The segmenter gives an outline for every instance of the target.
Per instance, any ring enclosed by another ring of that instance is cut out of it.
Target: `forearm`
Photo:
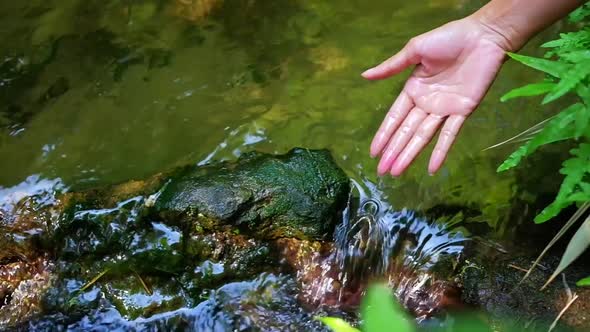
[[[492,0],[471,16],[472,17],[499,35],[498,43],[507,51],[516,51],[522,47],[526,42],[536,34],[556,21],[565,16],[586,1],[580,0]]]

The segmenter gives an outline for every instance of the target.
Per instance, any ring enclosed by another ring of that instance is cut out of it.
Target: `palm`
[[[380,175],[389,172],[393,175],[399,175],[409,166],[419,152],[427,145],[442,124],[442,130],[429,164],[429,172],[433,173],[440,168],[461,126],[469,114],[474,111],[494,79],[503,61],[505,52],[497,43],[486,37],[482,30],[474,29],[470,22],[456,21],[413,39],[403,50],[382,64],[364,73],[368,79],[382,79],[398,73],[408,66],[415,64],[415,68],[400,94],[385,118],[371,145],[372,156],[381,155],[378,171]]]

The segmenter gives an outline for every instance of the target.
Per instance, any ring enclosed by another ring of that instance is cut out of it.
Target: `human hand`
[[[431,175],[439,170],[447,156],[448,152],[465,120],[476,108],[492,83],[503,62],[506,50],[511,48],[510,42],[500,34],[475,18],[469,17],[451,22],[436,29],[411,39],[401,51],[381,64],[364,72],[361,76],[370,80],[383,79],[399,73],[411,65],[417,65],[383,121],[371,144],[370,153],[372,157],[382,156],[377,169],[380,176],[388,172],[394,176],[398,176],[405,171],[419,153],[430,141],[442,124],[442,129],[430,160],[428,170]]]

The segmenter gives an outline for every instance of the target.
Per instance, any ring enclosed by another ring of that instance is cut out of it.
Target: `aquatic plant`
[[[571,156],[563,162],[560,172],[565,176],[555,200],[535,217],[535,223],[543,223],[555,217],[564,209],[574,204],[579,205],[579,211],[565,225],[541,256],[583,215],[590,205],[590,28],[590,4],[586,3],[581,6],[570,15],[569,20],[578,27],[577,31],[560,34],[560,38],[543,44],[542,47],[548,48],[544,58],[539,58],[510,53],[508,55],[513,59],[525,65],[545,73],[546,77],[542,82],[534,83],[512,90],[503,96],[500,100],[505,101],[512,98],[545,95],[542,101],[543,106],[567,95],[571,95],[574,102],[549,119],[524,132],[527,137],[527,141],[508,157],[498,168],[498,172],[503,172],[520,164],[523,159],[545,145],[561,141],[569,141],[577,146],[570,151]],[[585,221],[571,240],[558,267],[547,283],[550,282],[590,246],[590,216]],[[521,134],[511,140],[522,139]]]

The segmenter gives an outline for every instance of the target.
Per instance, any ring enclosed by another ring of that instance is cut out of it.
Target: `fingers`
[[[377,66],[367,70],[361,74],[365,79],[374,80],[383,79],[399,73],[409,66],[420,63],[420,59],[416,45],[417,44],[416,39],[411,39],[404,47],[403,49],[393,56]]]
[[[429,173],[432,174],[439,170],[446,158],[447,154],[455,139],[465,120],[465,116],[459,115],[451,115],[446,121],[442,129],[437,143],[432,154],[429,164],[428,169]]]
[[[409,113],[399,129],[396,130],[387,147],[386,148],[378,165],[378,174],[382,175],[388,172],[392,166],[393,163],[399,154],[407,144],[416,131],[417,129],[427,116],[427,113],[420,109],[421,108],[414,107]]]
[[[444,119],[442,116],[431,114],[421,123],[416,133],[405,147],[393,164],[390,171],[391,175],[398,176],[402,174],[412,162],[415,158],[430,141],[442,123]]]
[[[384,119],[371,144],[370,151],[371,157],[375,157],[381,153],[393,134],[397,129],[413,106],[411,99],[404,91],[402,91],[391,107]]]

